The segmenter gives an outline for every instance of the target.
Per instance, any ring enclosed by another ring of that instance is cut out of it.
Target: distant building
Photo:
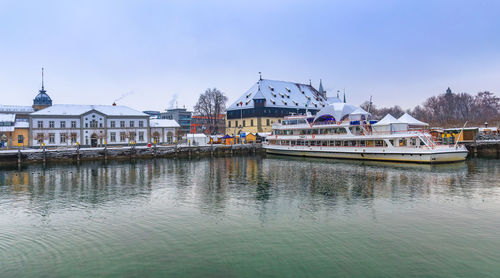
[[[208,135],[212,135],[215,131],[211,130],[210,128],[210,124],[208,120],[208,117],[204,116],[197,115],[193,116],[192,115],[190,133],[203,133]],[[220,134],[225,134],[225,114],[219,114],[216,121],[217,125],[217,133]]]
[[[309,85],[291,82],[261,79],[240,97],[240,98],[227,108],[226,121],[226,133],[231,134],[238,134],[241,132],[251,133],[264,132],[270,132],[273,123],[280,121],[285,116],[293,114],[303,114],[307,111],[314,114],[326,105],[329,101],[327,98],[321,82],[320,83],[320,91],[316,90],[313,86]],[[336,97],[333,101],[341,102]]]
[[[161,115],[160,111],[153,111],[149,110],[147,111],[143,111],[143,113],[150,115],[150,117],[159,119],[160,117],[160,113]]]
[[[178,133],[180,126],[175,120],[169,119],[150,119],[150,133],[151,143],[162,144],[172,144],[179,140]]]
[[[29,138],[30,146],[36,147],[44,144],[47,146],[65,146],[79,144],[83,146],[92,147],[101,146],[107,143],[109,145],[126,145],[130,143],[145,144],[149,141],[149,115],[125,106],[105,105],[54,105],[30,114],[29,119],[30,126],[29,133]]]
[[[186,108],[170,108],[172,109],[168,109],[164,112],[161,112],[161,114],[160,118],[163,119],[172,119],[174,120],[180,125],[179,134],[181,137],[185,134],[190,132],[191,122],[192,112],[187,110]]]
[[[29,122],[29,114],[35,110],[30,106],[4,105],[0,105],[0,146],[6,148],[16,147],[21,146],[28,146]]]

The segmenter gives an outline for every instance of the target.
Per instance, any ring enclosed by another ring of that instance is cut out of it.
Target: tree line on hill
[[[374,118],[379,119],[383,118],[386,114],[390,114],[397,118],[407,112],[415,118],[428,123],[432,126],[449,127],[462,126],[466,121],[470,124],[481,125],[487,122],[491,125],[497,125],[500,121],[500,98],[489,91],[479,92],[475,95],[465,93],[453,93],[449,87],[445,93],[427,98],[422,105],[418,105],[412,109],[404,110],[399,106],[387,107],[379,108],[367,101],[362,104],[361,107],[372,114]]]

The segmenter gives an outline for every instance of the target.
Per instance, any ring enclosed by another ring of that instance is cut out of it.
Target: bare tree
[[[206,120],[208,130],[210,131],[210,134],[214,135],[220,133],[218,121],[221,121],[220,117],[225,111],[227,99],[223,92],[222,92],[216,88],[210,89],[209,87],[204,93],[200,95],[198,101],[194,107],[195,113],[201,116],[202,119]]]
[[[445,93],[435,96],[430,97],[426,99],[422,106],[418,105],[412,109],[405,111],[418,119],[427,122],[435,126],[449,127],[462,125],[467,121],[471,124],[480,125],[487,121],[492,123],[496,122],[500,122],[500,98],[494,94],[487,91],[478,93],[474,96],[464,92],[456,94],[449,87]],[[398,117],[404,112],[398,105],[390,108],[378,108],[373,104],[370,111],[374,118],[380,119],[388,113],[392,114],[393,116]],[[361,107],[367,110],[370,102],[364,102]]]

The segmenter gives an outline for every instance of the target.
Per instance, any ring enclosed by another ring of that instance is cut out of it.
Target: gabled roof
[[[85,105],[63,104],[57,104],[46,108],[30,114],[36,116],[51,116],[58,115],[79,116],[93,110],[97,111],[108,116],[145,116],[149,117],[149,115],[126,106],[100,105]]]
[[[375,126],[387,125],[392,124],[407,124],[403,122],[398,120],[399,119],[394,118],[391,114],[387,114],[384,118],[377,122],[378,123],[372,124]]]
[[[263,79],[254,84],[248,91],[227,108],[228,111],[234,110],[254,108],[254,99],[266,99],[265,107],[293,108],[296,109],[320,109],[327,105],[327,100],[313,87],[311,85],[282,81],[269,80]]]
[[[176,120],[170,119],[150,119],[150,127],[153,128],[175,128],[180,127]]]
[[[428,126],[429,124],[422,122],[416,119],[409,114],[407,113],[406,113],[402,115],[398,120],[402,122],[406,123],[410,125],[417,126]]]

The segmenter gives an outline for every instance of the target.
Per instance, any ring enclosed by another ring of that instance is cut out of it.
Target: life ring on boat
[[[313,140],[315,137],[314,133],[312,136]]]

